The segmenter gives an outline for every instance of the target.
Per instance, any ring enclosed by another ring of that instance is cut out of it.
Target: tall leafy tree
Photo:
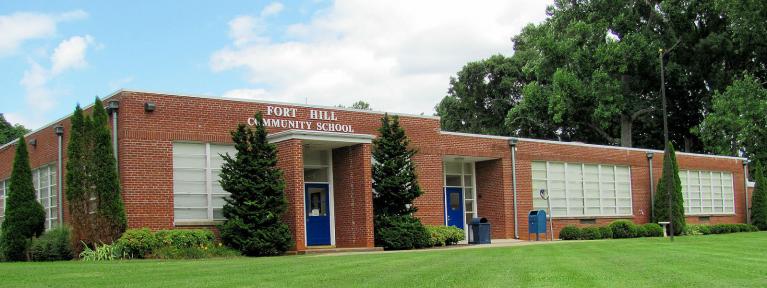
[[[90,244],[94,244],[94,234],[92,229],[94,220],[90,211],[94,210],[90,201],[91,196],[95,195],[93,188],[93,183],[90,176],[92,172],[96,172],[92,168],[92,161],[93,147],[90,135],[90,127],[92,121],[89,116],[84,115],[83,111],[78,104],[70,120],[71,125],[67,150],[66,175],[66,196],[68,205],[73,242],[76,251],[82,249],[82,243]]]
[[[756,226],[763,231],[767,230],[767,187],[764,186],[767,185],[767,178],[765,178],[763,167],[760,163],[756,163],[755,175],[754,176],[756,183],[752,195],[751,218],[752,224]]]
[[[672,143],[668,143],[667,147],[664,153],[663,172],[660,180],[657,186],[653,204],[654,216],[653,222],[670,221],[675,235],[680,235],[684,230],[686,223],[684,209],[681,181],[679,177],[679,170],[675,154],[675,150]],[[671,214],[671,220],[668,219]],[[671,208],[671,213],[668,212]]]
[[[0,232],[0,247],[5,259],[13,261],[22,261],[27,259],[27,248],[32,238],[41,235],[45,228],[44,224],[45,220],[45,212],[42,206],[36,199],[36,195],[32,180],[32,175],[26,143],[24,138],[20,137],[16,145],[16,149],[8,195],[6,201],[5,219]]]
[[[725,91],[714,95],[711,109],[702,122],[693,130],[702,139],[708,151],[720,154],[737,156],[742,155],[763,163],[767,163],[767,112],[767,88],[754,77],[746,74],[742,79],[734,81]]]
[[[92,130],[90,134],[93,139],[92,170],[90,176],[93,177],[94,191],[97,199],[94,231],[97,236],[94,240],[104,243],[110,243],[118,239],[126,229],[127,223],[121,192],[116,160],[114,154],[107,113],[101,100],[96,98],[93,108],[93,121]]]
[[[226,199],[226,203],[223,208],[223,213],[226,220],[220,229],[222,240],[226,245],[238,250],[249,256],[276,255],[282,254],[294,244],[288,226],[283,222],[281,217],[287,211],[287,201],[284,194],[285,184],[283,178],[282,171],[276,166],[277,162],[276,146],[267,141],[267,133],[261,112],[255,115],[257,123],[255,131],[241,123],[231,134],[237,151],[236,155],[222,155],[224,162],[222,167],[220,183],[223,189],[231,193]]]
[[[372,167],[374,216],[374,232],[376,245],[389,249],[408,249],[431,246],[429,235],[420,220],[412,215],[417,209],[413,204],[414,200],[422,194],[417,178],[416,171],[412,157],[416,154],[415,150],[409,147],[410,143],[403,128],[399,125],[399,117],[385,114],[381,121],[381,126],[378,130],[380,135],[373,141],[373,155],[375,162]]]
[[[361,110],[372,110],[369,103],[362,100],[357,100],[359,101],[354,102],[349,108]],[[340,104],[336,106],[342,108],[348,108],[344,105],[342,105]]]
[[[13,125],[7,121],[2,113],[0,113],[0,145],[2,145],[10,142],[13,140],[23,136],[30,131],[20,124]]]

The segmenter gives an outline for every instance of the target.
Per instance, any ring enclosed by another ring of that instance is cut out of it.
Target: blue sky
[[[450,78],[463,64],[497,54],[513,54],[509,39],[527,23],[544,19],[546,2],[529,4],[524,1],[457,1],[446,3],[439,1],[334,1],[227,1],[225,5],[212,1],[30,1],[2,1],[0,9],[0,86],[4,88],[0,101],[0,111],[11,121],[34,129],[69,113],[76,103],[89,104],[95,96],[103,96],[122,88],[308,103],[322,105],[349,104],[357,100],[369,101],[375,110],[433,114],[433,107],[445,94]]]

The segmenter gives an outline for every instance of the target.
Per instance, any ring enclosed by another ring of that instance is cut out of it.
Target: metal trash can
[[[471,236],[468,243],[471,244],[491,244],[491,228],[490,224],[486,218],[482,217],[483,218],[472,218],[470,225],[470,230]]]
[[[546,223],[547,223],[546,210],[530,210],[528,217],[528,233],[531,234],[536,233],[536,240],[539,240],[539,233],[543,233],[545,235],[547,231],[547,227]]]

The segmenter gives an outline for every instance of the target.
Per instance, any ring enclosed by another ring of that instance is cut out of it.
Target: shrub
[[[159,246],[158,238],[147,228],[140,229],[129,229],[114,243],[120,246],[127,257],[134,258],[142,258],[151,253],[153,249]]]
[[[33,239],[30,249],[30,253],[32,260],[37,261],[69,260],[73,258],[73,251],[70,238],[70,229],[65,226],[53,229],[46,232],[39,238]]]
[[[111,244],[113,245],[105,244],[99,245],[95,243],[93,249],[83,243],[83,251],[79,254],[80,258],[84,261],[109,261],[127,257],[124,251],[122,246],[118,244]]]
[[[648,223],[641,226],[642,228],[642,236],[645,237],[660,237],[664,236],[663,233],[663,229],[659,224],[653,223]]]
[[[599,226],[600,234],[602,239],[609,239],[613,238],[613,234],[612,229],[608,226],[601,226],[600,228]]]
[[[191,247],[165,246],[155,249],[152,255],[152,258],[161,259],[197,259],[217,257],[235,257],[241,255],[239,251],[222,245],[220,243],[216,245],[212,244],[208,245],[203,245]]]
[[[427,230],[417,218],[410,216],[378,216],[376,219],[375,239],[377,245],[389,249],[398,250],[429,247],[432,245],[432,238]]]
[[[562,240],[576,240],[581,238],[582,230],[579,228],[573,225],[568,225],[566,226],[560,230],[559,237]]]
[[[599,228],[600,227],[593,226],[582,228],[581,231],[580,239],[587,240],[603,239],[602,238],[601,232]]]
[[[679,177],[679,170],[674,148],[672,144],[668,143],[664,152],[663,165],[663,169],[661,178],[658,182],[653,205],[654,217],[651,222],[655,223],[663,221],[671,221],[673,225],[674,235],[681,235],[685,230],[686,222],[684,212],[684,202],[682,192],[681,181]]]
[[[464,231],[456,227],[450,226],[426,226],[427,231],[431,237],[431,246],[438,246],[453,245],[460,241],[464,240]]]
[[[161,230],[156,232],[155,235],[159,246],[166,246],[182,248],[205,246],[213,245],[216,236],[210,230],[204,229],[199,229],[197,230]]]
[[[620,238],[633,238],[638,236],[638,229],[636,225],[632,222],[627,220],[617,220],[609,224],[609,226],[613,233],[613,238],[619,239]]]

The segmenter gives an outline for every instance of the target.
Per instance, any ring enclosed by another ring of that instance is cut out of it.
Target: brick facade
[[[229,132],[259,111],[266,113],[268,106],[295,108],[295,117],[268,116],[277,120],[299,120],[321,122],[310,119],[311,110],[333,112],[336,119],[324,121],[332,124],[349,125],[354,129],[353,134],[376,135],[383,113],[336,108],[273,103],[131,91],[119,91],[104,101],[116,100],[120,103],[118,120],[119,168],[129,226],[162,229],[182,228],[174,223],[172,142],[231,143]],[[444,225],[443,160],[449,156],[460,156],[475,160],[478,215],[490,219],[494,238],[514,238],[514,223],[512,161],[509,138],[442,132],[437,117],[400,115],[400,121],[418,152],[414,159],[423,195],[414,201],[419,211],[415,214],[427,225]],[[531,161],[558,161],[625,165],[630,167],[633,215],[626,218],[638,223],[649,222],[650,204],[648,150],[525,139],[519,139],[516,160],[517,211],[520,239],[527,239],[527,213],[533,206]],[[370,144],[350,144],[333,150],[333,182],[335,201],[335,240],[338,247],[372,247],[372,206]],[[305,250],[305,226],[302,140],[292,139],[278,142],[278,165],[284,172],[289,210],[283,217],[290,227],[296,240],[295,250]],[[734,179],[735,213],[731,215],[710,215],[709,223],[745,222],[745,202],[742,158],[677,153],[680,169],[731,172]],[[65,128],[64,162],[69,131],[69,119],[65,118],[28,135],[28,140],[37,139],[37,145],[29,148],[32,168],[56,162],[56,138],[52,127],[61,123]],[[10,177],[14,148],[13,144],[0,147],[0,180]],[[582,221],[594,221],[601,226],[618,218],[612,217],[587,217],[583,218],[554,218],[555,231],[568,224],[583,225]],[[660,178],[662,171],[662,151],[656,151],[653,163],[654,184]],[[145,102],[155,102],[156,111],[144,112]],[[270,134],[290,129],[269,127]],[[688,216],[688,223],[696,223],[702,219]],[[68,210],[64,207],[64,220],[68,221]],[[195,223],[204,226],[209,227],[214,223]]]

